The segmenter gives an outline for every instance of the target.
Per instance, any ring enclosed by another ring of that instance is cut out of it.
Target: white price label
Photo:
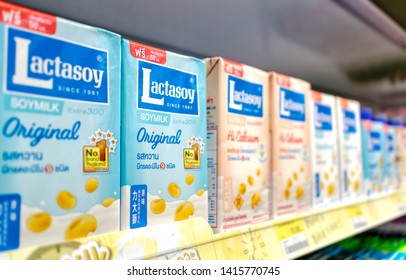
[[[305,234],[301,233],[289,238],[282,240],[281,239],[281,243],[284,253],[286,256],[306,248],[309,247],[309,243]]]
[[[365,216],[360,216],[352,218],[352,224],[354,228],[355,229],[359,229],[364,227],[368,224],[367,223]]]
[[[398,212],[402,212],[405,211],[406,208],[404,204],[400,202],[398,203],[396,208]]]

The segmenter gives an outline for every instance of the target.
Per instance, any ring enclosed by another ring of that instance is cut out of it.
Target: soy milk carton
[[[191,57],[184,56],[123,39],[122,44],[123,63],[122,90],[122,130],[123,140],[121,191],[121,229],[127,229],[178,221],[195,217],[207,218],[207,164],[206,115],[206,86],[204,61]]]
[[[312,145],[312,149],[311,153],[312,157],[313,194],[313,206],[316,208],[328,207],[338,203],[340,199],[338,160],[338,141],[336,108],[334,96],[312,90],[310,105],[310,110]]]
[[[121,56],[120,37],[113,33],[0,1],[0,37],[2,41],[0,55],[0,101],[1,105],[0,116],[0,164],[1,168],[0,183],[0,251],[48,243],[52,243],[119,230],[120,126],[120,62]]]
[[[387,117],[382,114],[373,115],[373,129],[377,136],[376,142],[380,141],[379,171],[379,180],[377,186],[378,186],[376,194],[386,193],[390,191],[388,171],[388,165],[390,165],[389,161],[388,148],[388,130]],[[378,138],[379,135],[379,140]]]
[[[399,155],[397,147],[396,130],[396,125],[393,125],[389,119],[386,119],[387,130],[386,136],[385,167],[385,171],[387,182],[387,191],[390,192],[394,191],[399,188],[399,165],[398,158],[399,160]]]
[[[361,199],[365,196],[364,188],[362,182],[363,171],[362,168],[362,156],[361,135],[360,112],[360,104],[356,101],[337,97],[336,101],[338,125],[339,153],[340,180],[341,190],[341,201],[346,202]]]
[[[208,161],[209,169],[209,222],[215,232],[220,232],[269,220],[271,213],[271,202],[269,186],[270,160],[269,110],[267,73],[253,67],[217,57],[206,60],[207,90]]]
[[[406,182],[405,173],[405,166],[404,161],[405,163],[404,154],[404,145],[403,124],[403,120],[400,118],[397,117],[390,119],[389,124],[393,127],[395,134],[395,171],[397,179],[397,183],[394,188],[401,189],[405,186]]]
[[[404,121],[400,128],[399,126],[398,139],[400,139],[401,140],[399,145],[400,153],[400,167],[399,165],[400,171],[400,175],[401,189],[406,189],[406,124]]]
[[[311,96],[310,84],[302,80],[286,76],[276,73],[270,73],[270,106],[271,118],[270,127],[272,138],[272,186],[275,196],[274,198],[275,216],[280,216],[290,214],[294,214],[305,211],[310,210],[312,205],[311,162],[311,157],[310,153],[311,149],[310,137],[311,133],[309,104]]]
[[[383,160],[383,151],[382,140],[383,134],[381,122],[375,122],[373,116],[372,110],[369,108],[362,108],[361,111],[362,145],[363,151],[362,150],[363,164],[363,185],[368,196],[372,196],[382,191],[382,177],[384,161]]]

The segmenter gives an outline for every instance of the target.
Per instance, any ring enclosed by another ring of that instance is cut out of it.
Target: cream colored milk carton
[[[361,128],[360,113],[360,103],[356,101],[337,97],[336,101],[337,109],[338,130],[339,148],[340,161],[339,162],[340,171],[341,201],[346,202],[363,198],[365,195],[365,189],[362,180],[363,175],[362,162]]]
[[[311,129],[312,141],[312,165],[313,187],[313,207],[318,208],[327,207],[338,203],[340,199],[338,171],[338,157],[337,124],[335,100],[334,96],[319,92],[313,90],[311,95],[310,108]]]
[[[268,107],[269,109],[267,73],[255,68],[217,57],[206,60],[207,91],[207,122],[209,185],[209,222],[215,232],[221,232],[242,226],[267,221],[270,217],[271,202],[269,189],[270,159],[270,143]]]
[[[274,202],[275,216],[299,213],[311,209],[311,174],[310,145],[310,113],[308,107],[311,92],[310,88],[310,84],[302,80],[272,72],[270,75],[270,102],[271,106],[270,125],[272,140],[272,187],[275,195]]]

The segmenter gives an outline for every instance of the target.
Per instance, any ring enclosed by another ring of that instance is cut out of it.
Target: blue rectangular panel
[[[147,185],[131,185],[130,204],[130,228],[132,229],[141,227],[145,227],[147,224]]]
[[[393,152],[394,150],[394,135],[389,133],[387,135],[387,151],[389,152]]]
[[[228,112],[238,114],[249,116],[258,117],[263,117],[263,86],[259,84],[249,82],[245,80],[232,76],[228,76]]]
[[[19,247],[20,231],[20,211],[21,199],[20,195],[16,194],[11,194],[7,195],[0,195],[0,251],[4,251],[11,250],[15,249]]]
[[[349,133],[353,134],[357,132],[356,122],[356,118],[355,113],[349,110],[343,109],[342,114],[343,112],[343,119],[344,129],[344,133]]]
[[[7,55],[7,66],[6,87],[7,91],[19,92],[57,98],[67,99],[90,102],[105,103],[109,103],[108,73],[107,69],[108,59],[106,51],[93,48],[31,32],[12,28],[8,28]]]
[[[138,63],[138,108],[142,109],[187,115],[199,115],[199,99],[197,75],[156,64],[151,63],[139,60]]]
[[[381,133],[377,131],[371,131],[369,134],[369,151],[381,151],[382,147],[381,146],[382,143],[381,138]]]
[[[306,113],[305,94],[296,92],[282,87],[280,89],[280,102],[279,106],[280,112],[280,117],[286,119],[296,121],[305,122],[306,118]]]
[[[330,106],[325,105],[317,103],[315,103],[314,112],[315,123],[315,127],[317,130],[332,131],[332,111]]]
[[[318,173],[315,174],[315,179],[316,193],[316,197],[319,198],[320,196],[320,174]]]
[[[344,191],[347,192],[348,190],[348,177],[347,170],[345,170],[344,173],[344,183],[343,181],[344,185]]]

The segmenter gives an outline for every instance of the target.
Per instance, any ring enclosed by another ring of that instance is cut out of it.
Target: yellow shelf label
[[[401,194],[397,193],[391,197],[391,205],[394,209],[394,213],[396,214],[404,212],[406,209],[405,203]]]
[[[280,241],[284,239],[289,238],[298,234],[305,233],[306,230],[305,225],[303,219],[296,219],[296,220],[281,224],[277,225],[276,226],[276,230],[278,238]]]
[[[376,202],[377,201],[370,201],[365,204],[366,211],[365,212],[367,216],[367,220],[369,224],[377,223],[378,222],[382,219],[382,214],[383,214],[380,210]]]
[[[309,247],[310,245],[306,233],[305,223],[304,223],[303,219],[296,219],[296,220],[278,225],[275,227],[278,238],[282,247],[284,253],[286,257],[290,255],[298,252]]]
[[[353,205],[355,206],[350,206],[346,208],[347,216],[351,223],[354,229],[359,229],[364,227],[367,226],[367,219],[365,214],[361,206],[362,205]]]

